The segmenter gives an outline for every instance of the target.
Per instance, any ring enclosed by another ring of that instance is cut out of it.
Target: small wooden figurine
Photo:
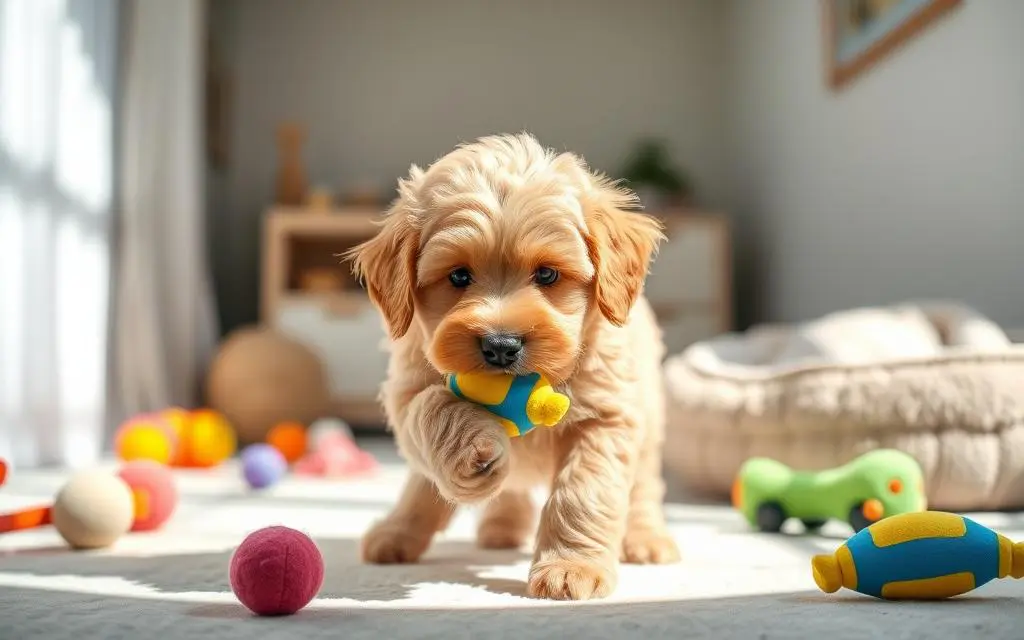
[[[276,200],[278,204],[289,206],[300,206],[305,203],[307,188],[307,183],[301,155],[301,148],[304,138],[304,132],[300,125],[292,123],[282,123],[278,129],[278,136],[279,166],[276,187]]]

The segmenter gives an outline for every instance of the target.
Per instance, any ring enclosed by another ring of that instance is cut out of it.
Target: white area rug
[[[743,639],[808,638],[1020,638],[1024,632],[1024,583],[996,582],[954,601],[930,604],[882,603],[853,594],[828,596],[817,592],[809,572],[810,555],[834,549],[848,532],[839,524],[823,533],[837,537],[754,534],[728,506],[676,502],[667,510],[686,559],[680,565],[657,567],[623,566],[619,590],[608,600],[577,604],[536,601],[523,596],[529,556],[525,553],[479,551],[473,544],[475,513],[463,512],[418,565],[371,567],[358,562],[358,537],[393,501],[405,473],[385,443],[370,447],[389,461],[375,478],[349,483],[290,479],[260,495],[248,494],[233,464],[210,472],[178,472],[184,500],[172,521],[160,533],[127,535],[114,548],[100,552],[70,552],[52,529],[0,536],[0,640],[155,638],[170,640],[369,638],[487,638],[677,638]],[[318,599],[295,617],[270,619],[254,618],[236,601],[228,586],[227,567],[233,549],[249,531],[276,523],[304,530],[315,538],[327,562],[325,583]],[[0,507],[4,512],[51,499],[65,479],[63,473],[16,473],[0,491]],[[983,514],[975,518],[1011,536],[1024,537],[1024,518],[1008,514]]]

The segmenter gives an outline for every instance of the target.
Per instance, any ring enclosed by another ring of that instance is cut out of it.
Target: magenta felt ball
[[[230,565],[230,581],[232,589],[242,604],[258,615],[267,616],[294,614],[307,605],[317,594],[322,585],[324,576],[324,565],[322,555],[313,540],[303,533],[285,526],[272,526],[252,532],[236,550],[232,557]]]

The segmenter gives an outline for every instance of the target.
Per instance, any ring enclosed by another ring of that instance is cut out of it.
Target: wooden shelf
[[[349,307],[361,298],[365,298],[365,292],[352,275],[347,265],[342,264],[340,256],[346,250],[372,237],[378,231],[380,210],[361,208],[337,209],[325,212],[300,208],[274,207],[265,216],[261,300],[261,318],[263,322],[273,325],[281,303],[310,302],[322,301],[336,307]],[[337,279],[338,291],[307,291],[304,281],[311,271],[316,271],[321,280]]]
[[[346,208],[323,211],[292,207],[275,207],[269,211],[266,217],[266,227],[269,233],[282,233],[332,237],[340,235],[373,235],[379,227],[378,220],[382,210],[369,208]]]

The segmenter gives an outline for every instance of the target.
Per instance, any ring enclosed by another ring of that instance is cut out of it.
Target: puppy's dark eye
[[[472,276],[470,271],[465,268],[458,268],[450,272],[449,277],[451,284],[457,288],[466,288],[472,281]]]
[[[552,284],[557,281],[559,274],[557,270],[547,267],[539,267],[534,274],[534,280],[538,285],[547,286]]]

